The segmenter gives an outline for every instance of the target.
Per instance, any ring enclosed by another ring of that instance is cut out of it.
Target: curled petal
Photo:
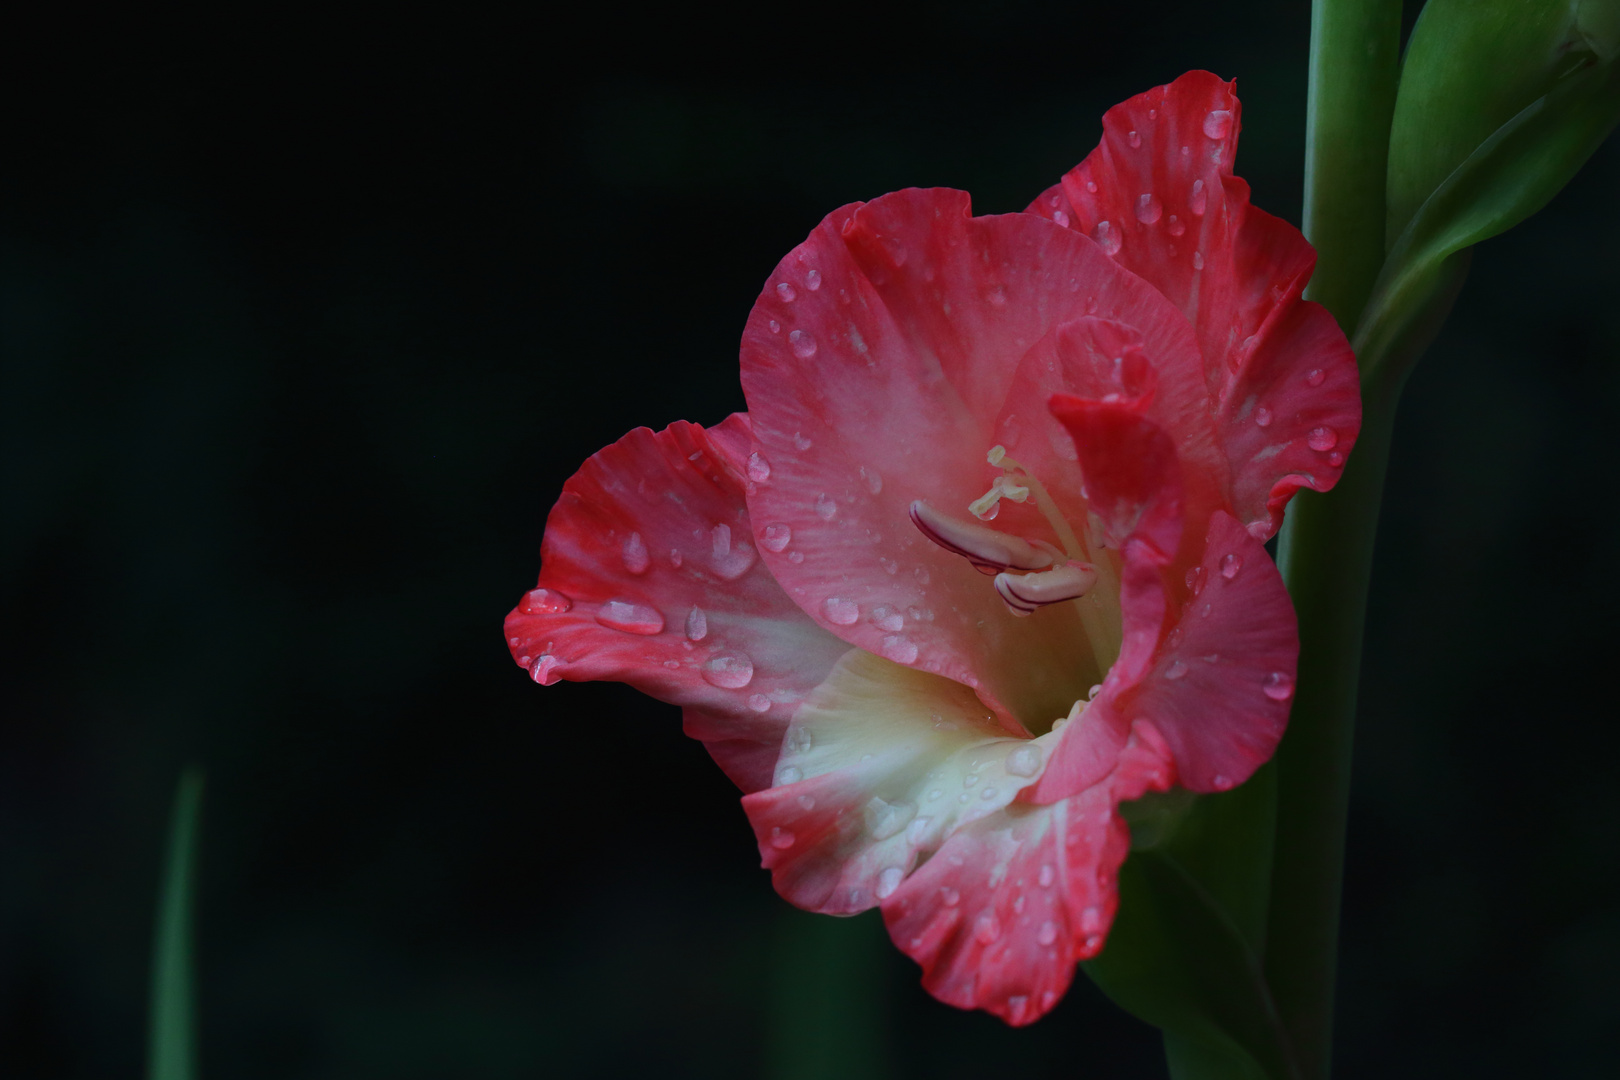
[[[676,423],[658,434],[641,427],[592,457],[566,485],[546,524],[540,580],[506,619],[505,634],[513,656],[540,683],[605,679],[626,682],[657,698],[688,707],[687,728],[706,742],[728,775],[747,790],[770,782],[765,759],[773,756],[793,709],[822,679],[847,646],[806,618],[759,561],[745,505],[747,418],[739,414],[718,426],[716,438],[696,424]]]

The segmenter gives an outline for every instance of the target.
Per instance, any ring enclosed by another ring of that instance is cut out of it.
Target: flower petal
[[[1084,790],[1049,805],[1018,803],[960,830],[882,905],[894,943],[924,967],[924,986],[942,1001],[964,1008],[984,1008],[1014,1025],[1029,1024],[1052,1009],[1072,980],[1074,964],[1100,952],[1117,907],[1117,872],[1130,848],[1130,832],[1117,811],[1119,802],[1169,788],[1176,775],[1166,745],[1150,724],[1137,724],[1111,773]]]
[[[784,739],[773,788],[746,795],[743,801],[777,892],[800,907],[832,914],[850,914],[873,906],[898,888],[921,856],[936,849],[958,828],[1002,809],[1036,778],[1056,737],[1009,739],[970,689],[944,678],[909,668],[852,649],[801,707]]]
[[[1186,324],[1150,287],[1117,268],[1093,243],[1025,214],[972,219],[964,192],[910,190],[836,212],[779,265],[750,316],[742,347],[742,377],[758,448],[771,471],[749,496],[750,514],[791,540],[763,555],[788,592],[822,627],[871,652],[977,687],[1009,731],[1020,731],[1015,717],[1042,724],[1064,713],[1096,678],[1076,613],[1055,608],[1015,619],[967,562],[926,541],[908,519],[911,502],[920,499],[945,513],[960,514],[1000,473],[984,457],[1003,436],[1004,406],[1018,366],[1033,348],[1046,349],[1057,326],[1092,314],[1142,328],[1146,354],[1189,348]],[[1019,507],[1032,539],[1056,540],[1042,520]],[[1028,420],[1045,419],[1041,401]]]
[[[1114,259],[1158,288],[1195,326],[1209,391],[1217,403],[1232,475],[1232,506],[1262,539],[1280,525],[1282,505],[1302,485],[1325,491],[1336,482],[1349,445],[1311,452],[1333,432],[1333,442],[1353,441],[1359,426],[1359,391],[1352,354],[1335,322],[1320,306],[1299,299],[1314,267],[1315,253],[1296,228],[1249,205],[1249,185],[1232,175],[1242,110],[1231,83],[1197,70],[1120,104],[1105,114],[1103,141],[1090,156],[1030,206],[1028,211],[1097,238]]]
[[[687,728],[710,744],[723,767],[745,789],[763,782],[756,759],[778,747],[791,712],[849,647],[805,618],[758,559],[745,505],[747,417],[738,413],[710,432],[681,421],[658,433],[640,427],[589,459],[567,483],[546,524],[539,583],[507,618],[505,632],[513,656],[537,682],[621,680],[662,700],[690,707]]]

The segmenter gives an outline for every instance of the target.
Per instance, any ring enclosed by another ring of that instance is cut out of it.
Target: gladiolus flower
[[[777,266],[746,323],[740,358],[748,411],[707,430],[690,423],[634,431],[590,459],[567,484],[546,525],[540,581],[505,622],[512,653],[537,681],[617,679],[684,708],[685,725],[736,783],[778,892],[800,908],[841,915],[880,906],[894,942],[922,965],[925,985],[938,999],[1026,1024],[1053,1008],[1080,962],[1103,949],[1117,904],[1116,873],[1131,844],[1118,804],[1176,785],[1205,794],[1238,785],[1272,754],[1288,719],[1299,642],[1291,604],[1264,546],[1296,489],[1332,487],[1360,429],[1358,378],[1347,342],[1327,312],[1300,298],[1315,256],[1296,229],[1249,206],[1247,184],[1231,175],[1240,111],[1231,84],[1197,71],[1110,110],[1101,146],[1023,213],[973,218],[965,192],[910,189],[837,210]]]

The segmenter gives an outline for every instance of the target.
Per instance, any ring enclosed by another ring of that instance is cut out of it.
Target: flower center
[[[1120,649],[1120,618],[1118,594],[1118,569],[1111,554],[1090,543],[1085,530],[1076,530],[1037,477],[997,444],[987,454],[988,463],[1003,470],[984,494],[967,505],[975,520],[966,520],[941,512],[920,499],[911,504],[910,517],[919,530],[934,543],[966,558],[981,572],[994,576],[994,589],[1013,616],[1027,617],[1043,607],[1074,602],[1099,671],[1107,673]],[[1062,546],[1062,550],[1043,540],[1019,537],[981,523],[996,518],[1002,498],[1021,504],[1032,499]]]

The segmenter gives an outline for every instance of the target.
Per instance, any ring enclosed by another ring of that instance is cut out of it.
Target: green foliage
[[[203,782],[200,770],[188,769],[180,780],[172,813],[156,920],[148,1041],[147,1080],[192,1080],[196,1077],[192,956],[192,920],[195,856]]]

